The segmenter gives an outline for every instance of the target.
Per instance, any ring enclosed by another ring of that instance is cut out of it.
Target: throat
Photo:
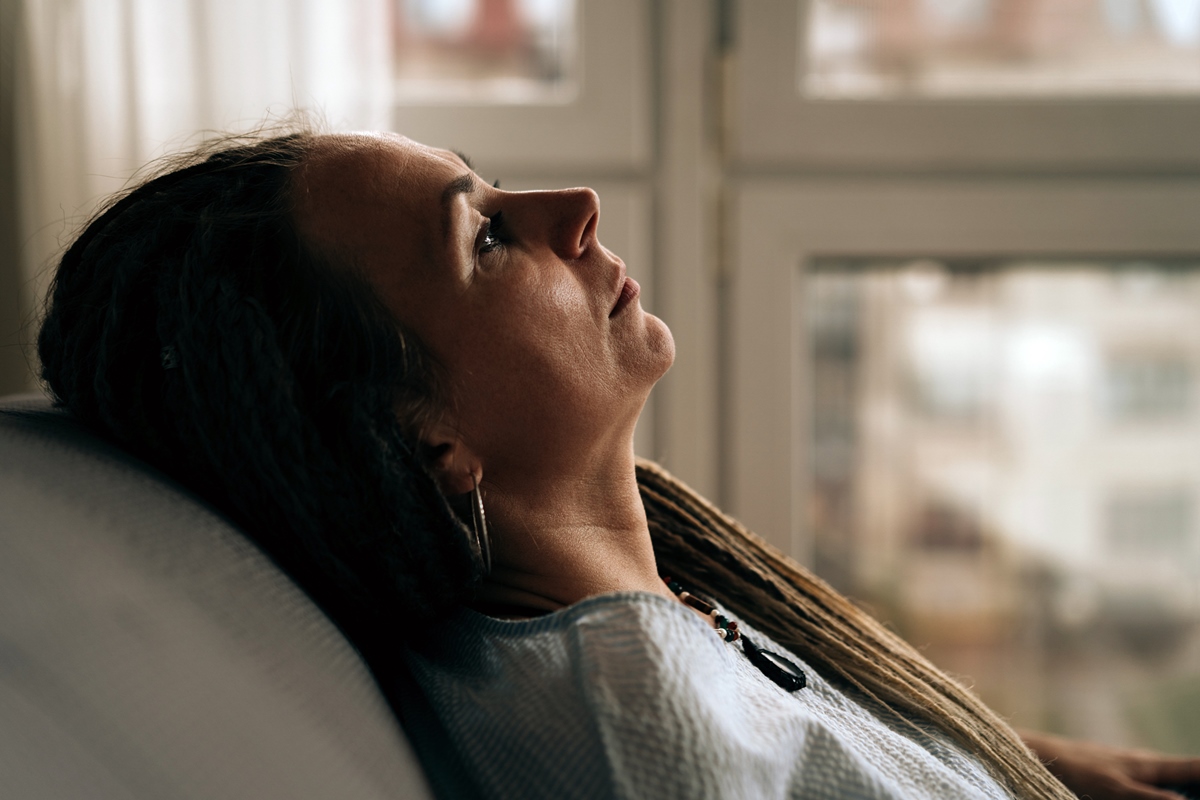
[[[645,510],[638,487],[631,445],[626,459],[578,461],[592,465],[584,474],[562,474],[539,480],[506,480],[499,474],[490,482],[485,478],[483,499],[487,509],[493,568],[476,594],[476,607],[511,616],[534,616],[551,612],[594,595],[623,591],[667,592],[658,576]]]

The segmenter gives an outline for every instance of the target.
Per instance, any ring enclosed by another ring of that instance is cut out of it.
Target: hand
[[[1178,800],[1184,796],[1163,787],[1196,783],[1200,788],[1200,758],[1169,757],[1147,751],[1118,748],[1066,739],[1045,734],[1022,731],[1021,737],[1053,774],[1078,796],[1092,800]]]

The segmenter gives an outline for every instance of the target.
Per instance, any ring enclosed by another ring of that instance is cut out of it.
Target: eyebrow
[[[450,230],[450,206],[454,198],[460,194],[468,194],[475,191],[475,180],[473,175],[468,173],[459,176],[450,182],[443,190],[441,194],[443,229],[443,236],[448,238]]]

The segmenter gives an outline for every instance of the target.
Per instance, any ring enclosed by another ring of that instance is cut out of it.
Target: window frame
[[[416,140],[466,151],[478,163],[512,172],[543,173],[565,169],[636,170],[648,168],[652,153],[651,70],[649,37],[652,31],[650,9],[636,0],[577,0],[576,21],[579,36],[574,73],[579,88],[567,103],[513,104],[473,102],[437,104],[395,101],[392,116],[395,130]]]
[[[734,133],[730,156],[743,167],[773,168],[782,164],[826,168],[926,170],[930,169],[1025,170],[1039,172],[1200,170],[1200,96],[886,99],[810,99],[800,95],[799,80],[807,22],[807,0],[756,0],[737,4],[738,49],[727,128]]]
[[[745,178],[735,183],[732,194],[729,410],[724,434],[728,455],[728,509],[756,532],[803,563],[812,563],[813,543],[804,523],[809,482],[808,338],[804,316],[804,278],[807,265],[818,259],[947,257],[1148,258],[1176,259],[1200,254],[1200,229],[1193,209],[1200,208],[1200,181],[1079,177],[981,181],[946,178],[845,179],[814,177],[806,178]]]

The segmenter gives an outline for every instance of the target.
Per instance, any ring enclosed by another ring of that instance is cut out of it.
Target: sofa
[[[88,431],[40,395],[0,398],[0,796],[29,800],[44,798],[417,798],[435,796],[410,743],[356,651],[305,594],[233,526],[187,490]]]

